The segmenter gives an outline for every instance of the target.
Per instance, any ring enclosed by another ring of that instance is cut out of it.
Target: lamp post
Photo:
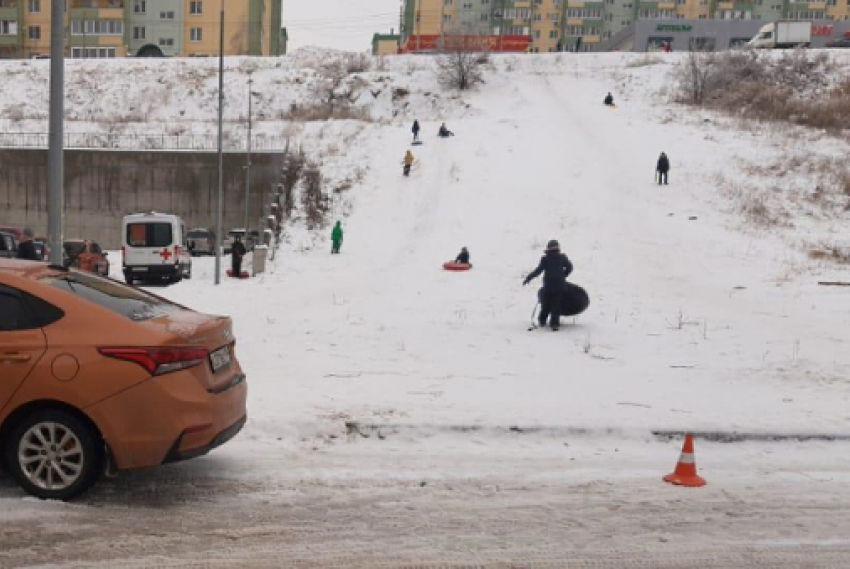
[[[221,0],[220,11],[219,78],[218,117],[218,183],[216,213],[216,250],[215,273],[214,281],[216,285],[220,284],[221,276],[221,266],[223,226],[224,179],[223,172],[223,107],[224,103],[223,84],[224,60],[224,0]],[[61,1],[56,3],[62,5]]]
[[[244,222],[246,241],[249,234],[249,211],[250,189],[251,150],[252,148],[252,100],[253,100],[251,88],[253,80],[249,72],[248,79],[248,126],[246,152],[246,164],[245,169],[246,173],[245,194],[245,215]]]
[[[50,68],[48,175],[48,241],[50,249],[49,259],[52,264],[63,265],[64,215],[64,121],[64,2],[54,1],[51,6],[51,52]]]

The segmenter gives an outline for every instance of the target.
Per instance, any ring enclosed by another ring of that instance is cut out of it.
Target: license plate
[[[231,358],[229,348],[227,345],[210,353],[209,357],[213,372],[216,373],[220,370],[230,366],[231,362]]]
[[[133,267],[132,270],[134,272],[147,272],[148,268],[146,267]]]

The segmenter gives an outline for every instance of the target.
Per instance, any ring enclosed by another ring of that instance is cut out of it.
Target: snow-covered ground
[[[211,259],[197,259],[193,279],[156,292],[202,311],[230,315],[234,318],[238,356],[249,377],[249,422],[241,435],[205,459],[106,482],[80,503],[70,506],[25,502],[11,486],[0,487],[0,516],[20,528],[46,514],[92,526],[123,519],[127,507],[164,506],[155,516],[162,528],[117,551],[95,541],[44,557],[46,563],[156,564],[164,560],[143,549],[180,545],[171,562],[189,564],[199,557],[260,566],[278,554],[310,566],[448,563],[487,565],[502,561],[552,568],[565,559],[600,560],[594,567],[628,567],[624,552],[643,551],[653,567],[803,566],[801,559],[833,563],[848,556],[848,442],[753,441],[731,445],[697,439],[697,460],[710,486],[697,491],[668,487],[659,480],[674,467],[681,439],[659,440],[653,431],[739,433],[765,438],[798,435],[850,437],[848,288],[819,286],[817,281],[848,280],[848,266],[810,258],[811,243],[840,243],[848,212],[804,207],[803,193],[815,183],[806,173],[791,173],[768,198],[784,209],[790,223],[757,225],[742,211],[740,189],[759,188],[760,175],[750,164],[775,162],[804,141],[806,156],[847,155],[847,141],[797,129],[758,126],[673,105],[661,96],[676,57],[647,60],[627,53],[581,56],[495,57],[484,85],[461,100],[440,92],[426,59],[397,59],[363,81],[387,86],[387,95],[366,95],[374,121],[353,125],[351,140],[326,159],[334,171],[366,170],[334,213],[344,217],[345,239],[340,256],[330,256],[328,236],[291,231],[265,276],[213,286]],[[576,268],[571,279],[591,292],[591,307],[559,331],[528,330],[537,286],[521,286],[551,238],[558,238]],[[409,180],[400,175],[413,116],[423,124],[424,145],[412,149],[419,163]],[[212,554],[230,519],[253,520],[229,550]],[[440,265],[467,245],[476,268],[467,273],[444,273]],[[311,76],[262,62],[265,85]],[[170,539],[186,517],[198,518],[207,540]],[[652,175],[659,152],[667,151],[672,163],[669,187],[654,185]],[[322,537],[311,550],[302,523],[345,537],[337,549]],[[23,564],[39,547],[27,541],[9,554],[10,564]],[[201,131],[213,108],[199,103],[189,128]],[[438,140],[436,130],[444,119],[457,136]],[[618,99],[616,110],[600,104],[608,90]],[[411,88],[401,104],[389,85]],[[326,524],[338,513],[350,532]],[[122,521],[110,536],[138,531]]]

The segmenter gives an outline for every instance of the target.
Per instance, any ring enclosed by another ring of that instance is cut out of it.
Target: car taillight
[[[179,246],[175,246],[174,255],[174,262],[175,266],[179,265],[179,260],[180,248]]]
[[[121,249],[122,261],[122,265],[126,265],[126,247],[121,246],[123,247]]]
[[[146,348],[114,347],[102,347],[97,350],[103,355],[111,358],[135,363],[147,370],[151,375],[156,376],[193,367],[198,365],[205,361],[209,353],[207,349],[192,347]]]

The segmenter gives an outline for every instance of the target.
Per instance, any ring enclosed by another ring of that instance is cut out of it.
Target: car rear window
[[[127,244],[131,247],[153,247],[157,248],[170,246],[173,242],[172,229],[171,223],[163,222],[140,222],[127,224],[126,237]]]
[[[135,321],[144,321],[185,309],[181,306],[161,298],[112,280],[90,274],[73,271],[68,273],[45,276],[42,280],[50,285],[107,309],[115,313]]]

